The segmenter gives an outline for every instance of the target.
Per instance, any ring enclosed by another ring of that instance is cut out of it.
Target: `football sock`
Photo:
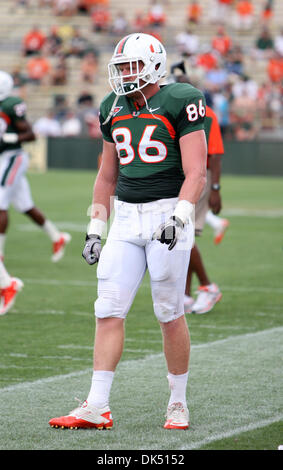
[[[2,261],[0,261],[0,288],[4,288],[8,287],[11,283],[11,277],[8,273]]]
[[[179,375],[175,375],[168,372],[167,379],[168,377],[169,386],[171,393],[168,405],[169,406],[173,403],[180,402],[184,404],[186,404],[186,391],[188,379],[189,372]]]
[[[50,220],[46,220],[44,224],[43,223],[42,228],[47,234],[51,240],[52,242],[56,242],[60,239],[61,235],[60,230],[59,232],[57,228]]]
[[[209,210],[206,215],[206,220],[205,218],[206,223],[214,229],[216,229],[220,227],[221,225],[221,221],[222,219],[214,214],[213,214],[211,210]]]
[[[93,371],[92,382],[90,391],[87,400],[87,402],[94,406],[98,408],[102,408],[107,405],[108,405],[109,401],[109,397],[113,379],[114,377],[114,371],[104,371],[98,370],[100,371]]]
[[[4,258],[4,251],[6,238],[6,234],[0,234],[0,257]]]
[[[192,297],[185,294],[184,297],[184,302],[188,302],[191,301]]]

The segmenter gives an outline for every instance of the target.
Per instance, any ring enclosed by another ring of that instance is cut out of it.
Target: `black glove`
[[[178,239],[179,238],[184,227],[184,225],[180,218],[175,216],[171,216],[166,223],[161,224],[158,228],[154,233],[151,240],[157,240],[168,245],[169,245],[168,250],[172,250],[176,244]]]
[[[84,249],[82,255],[83,257],[89,265],[92,265],[98,262],[100,255],[102,247],[101,246],[101,240],[100,236],[93,234],[89,235],[86,235],[86,241]]]

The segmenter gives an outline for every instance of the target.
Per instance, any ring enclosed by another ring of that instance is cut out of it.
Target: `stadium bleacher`
[[[80,59],[73,56],[68,58],[68,80],[66,85],[57,86],[45,85],[39,86],[29,85],[26,99],[28,106],[30,119],[35,122],[48,108],[52,107],[55,94],[65,94],[72,106],[75,103],[80,92],[87,90],[94,94],[98,103],[109,89],[107,79],[107,63],[111,55],[116,38],[106,33],[93,33],[89,15],[77,14],[70,17],[54,16],[50,7],[39,7],[38,0],[30,0],[29,7],[17,5],[17,1],[9,0],[1,0],[0,7],[1,28],[0,33],[0,69],[5,70],[11,73],[16,67],[25,73],[28,57],[24,57],[21,50],[23,37],[34,25],[38,25],[43,32],[48,34],[52,26],[56,25],[69,24],[78,26],[85,36],[87,36],[99,51],[99,71],[97,79],[93,85],[82,83],[80,79]],[[237,31],[228,24],[226,29],[233,40],[242,46],[244,53],[244,63],[245,73],[261,85],[267,78],[267,60],[255,61],[250,52],[253,47],[262,27],[259,19],[265,0],[254,2],[256,20],[251,31]],[[168,64],[175,62],[180,58],[177,51],[175,39],[177,34],[186,29],[186,10],[189,2],[185,0],[170,1],[163,2],[167,18],[166,25],[162,30],[162,38],[168,52]],[[208,44],[215,33],[218,25],[211,23],[211,0],[201,0],[201,4],[203,11],[200,25],[194,26],[195,33],[199,36],[200,44]],[[113,19],[121,10],[126,12],[126,17],[131,24],[136,12],[132,0],[122,0],[118,2],[109,0],[109,10]],[[283,1],[275,1],[273,17],[269,28],[273,37],[277,34],[282,26],[283,10]],[[142,11],[147,12],[150,2],[143,5]],[[52,66],[57,61],[55,56],[49,57]]]

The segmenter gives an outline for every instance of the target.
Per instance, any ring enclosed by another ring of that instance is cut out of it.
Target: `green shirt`
[[[164,198],[177,197],[184,180],[179,142],[180,137],[187,134],[204,128],[205,106],[205,99],[201,91],[186,83],[176,83],[162,86],[158,92],[148,100],[148,107],[137,108],[134,102],[126,96],[120,96],[114,108],[113,116],[107,123],[103,124],[110,112],[116,95],[112,92],[105,97],[100,108],[100,120],[103,137],[106,141],[115,143],[119,162],[119,174],[115,193],[119,199],[127,202],[138,203],[148,202]]]
[[[26,105],[21,98],[12,96],[0,101],[0,154],[5,151],[17,149],[21,147],[21,145],[19,142],[11,144],[5,143],[1,140],[2,135],[5,133],[18,133],[18,132],[15,126],[15,122],[26,118]]]

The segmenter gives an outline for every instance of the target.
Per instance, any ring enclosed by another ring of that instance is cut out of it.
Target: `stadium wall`
[[[222,174],[283,176],[283,146],[282,142],[252,141],[247,142],[224,141],[225,154],[222,160]],[[99,160],[99,156],[102,150],[102,142],[100,139],[80,138],[76,137],[72,138],[49,138],[47,145],[47,168],[82,169],[94,169],[98,168]]]

